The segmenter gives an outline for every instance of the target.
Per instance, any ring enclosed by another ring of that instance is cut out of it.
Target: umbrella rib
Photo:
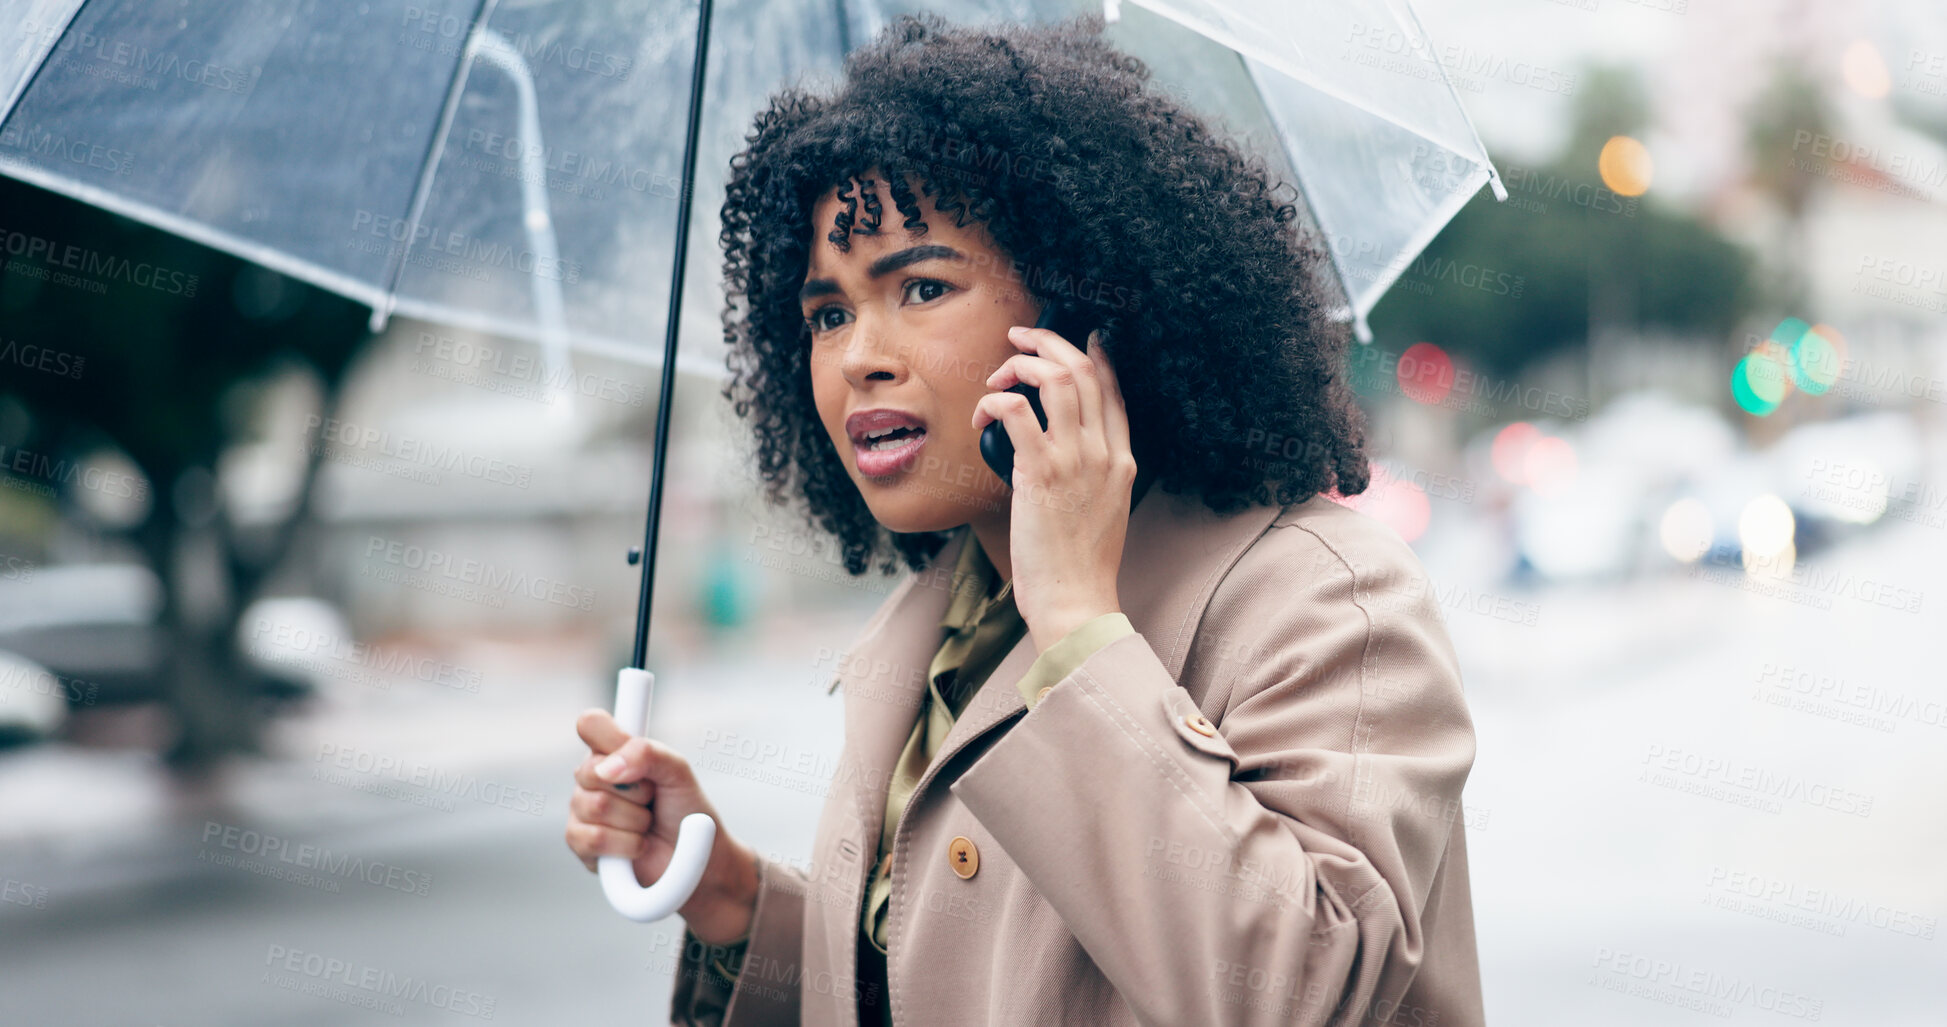
[[[38,79],[48,62],[48,58],[58,50],[60,42],[64,40],[78,18],[82,3],[76,2],[62,25],[61,31],[53,37],[47,48],[33,64],[31,71],[22,76],[16,87],[6,96],[4,105],[0,105],[0,129],[4,127],[13,114],[16,105]]]
[[[1326,214],[1313,203],[1306,187],[1304,166],[1294,155],[1288,152],[1285,157],[1291,168],[1294,186],[1305,203],[1311,220],[1321,235],[1321,246],[1357,327],[1361,318],[1358,312],[1358,297],[1348,273],[1339,255],[1331,244]],[[1290,149],[1289,141],[1296,138],[1289,126],[1285,124],[1276,105],[1268,102],[1264,86],[1251,59],[1240,50],[1229,50],[1237,59],[1262,100],[1280,145]]]
[[[365,304],[375,305],[382,296],[377,287],[336,271],[195,220],[125,196],[107,189],[6,158],[0,158],[0,171],[13,178],[48,191],[170,233],[215,250],[221,251]]]
[[[1310,73],[1303,68],[1278,56],[1270,50],[1214,25],[1202,24],[1162,0],[1131,0],[1139,5],[1198,34],[1262,64],[1311,89],[1421,137],[1436,145],[1447,145],[1433,138],[1420,128],[1402,123],[1396,116],[1373,107],[1371,103]],[[1484,148],[1476,136],[1472,141],[1475,149],[1485,156]]]
[[[1323,247],[1345,297],[1356,336],[1363,342],[1372,339],[1366,316],[1369,311],[1453,215],[1477,192],[1483,178],[1492,188],[1498,202],[1506,200],[1506,191],[1443,65],[1440,73],[1455,106],[1459,108],[1474,146],[1479,154],[1476,169],[1467,175],[1467,184],[1436,202],[1435,212],[1445,214],[1431,220],[1404,243],[1398,253],[1413,255],[1406,261],[1390,258],[1373,281],[1362,288],[1355,288],[1347,267],[1329,244]],[[1256,86],[1261,97],[1265,96],[1265,88],[1255,63],[1288,74],[1283,67],[1246,54],[1242,48],[1212,36],[1220,43],[1224,43],[1243,66],[1247,76]],[[1291,158],[1294,181],[1321,233],[1330,236],[1326,215],[1310,202],[1300,161]],[[1423,134],[1327,88],[1319,90],[1423,138]],[[1267,101],[1265,105],[1282,141],[1296,138],[1280,116],[1277,106]],[[1420,39],[1428,38],[1410,3],[1400,3]],[[1184,19],[1174,17],[1159,8],[1151,9],[1203,35],[1204,30]],[[1299,80],[1318,89],[1309,79]]]
[[[417,180],[409,215],[406,235],[388,269],[381,290],[382,302],[374,306],[370,329],[375,332],[382,330],[394,305],[394,297],[429,197],[433,177],[443,154],[443,148],[467,80],[478,40],[498,0],[480,0],[465,43],[456,62],[439,119],[431,135]]]
[[[1387,262],[1359,297],[1350,301],[1356,330],[1361,342],[1371,342],[1372,336],[1366,316],[1393,283],[1416,262],[1425,249],[1459,211],[1477,193],[1483,178],[1490,176],[1486,169],[1477,167],[1468,174],[1465,186],[1457,188],[1436,205],[1433,212],[1399,249],[1399,255],[1410,255],[1403,260],[1396,256]]]
[[[1493,182],[1491,165],[1477,165],[1462,185],[1434,204],[1433,216],[1401,246],[1398,253],[1412,255],[1402,262],[1397,254],[1388,259],[1377,276],[1363,287],[1356,287],[1341,257],[1328,243],[1323,248],[1338,278],[1357,337],[1362,342],[1372,341],[1366,315],[1384,293],[1479,188],[1482,176]],[[1290,127],[1285,124],[1276,105],[1266,102],[1266,108],[1281,141],[1296,138]],[[1329,239],[1333,229],[1328,213],[1311,204],[1307,198],[1308,208],[1322,235]],[[1296,186],[1304,197],[1304,171],[1301,163],[1293,156],[1291,162]],[[1250,61],[1238,54],[1253,82],[1257,83],[1261,96],[1263,88]],[[1502,199],[1506,193],[1497,191]]]
[[[384,296],[378,286],[197,221],[98,187],[1,157],[0,173],[47,191],[101,209],[231,255],[368,306],[377,306]],[[477,313],[427,301],[395,298],[394,311],[413,318],[546,344],[543,330],[500,321]],[[571,333],[574,345],[581,350],[640,366],[660,368],[661,358],[632,341],[583,330]],[[729,379],[726,367],[694,355],[678,354],[677,373],[699,380],[721,383]]]
[[[1443,82],[1447,87],[1454,104],[1460,111],[1469,133],[1480,153],[1480,161],[1486,167],[1488,181],[1498,202],[1507,200],[1507,192],[1470,116],[1453,83],[1444,62],[1435,60],[1435,64],[1439,68]],[[1407,18],[1411,19],[1413,28],[1421,39],[1428,39],[1423,25],[1409,0],[1401,0],[1401,5]]]

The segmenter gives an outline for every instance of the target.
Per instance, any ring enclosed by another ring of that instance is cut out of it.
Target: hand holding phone
[[[1034,327],[1052,330],[1086,353],[1088,336],[1095,326],[1086,308],[1058,299],[1054,299],[1045,304]],[[1001,421],[993,420],[983,430],[979,444],[982,457],[1002,482],[1010,487],[1015,448]],[[1026,397],[1043,431],[1047,429],[1047,416],[1039,398],[1039,389],[1022,381],[1005,390]]]

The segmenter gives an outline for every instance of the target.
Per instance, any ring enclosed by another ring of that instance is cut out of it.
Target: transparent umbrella
[[[540,343],[559,371],[570,348],[657,363],[675,255],[671,246],[685,174],[682,157],[697,6],[676,0],[333,0],[207,0],[189,5],[117,0],[0,0],[0,172],[188,237],[368,304],[379,327],[392,312]],[[731,122],[742,119],[777,77],[835,66],[841,46],[828,9],[733,1],[718,6],[732,25],[707,94]],[[682,351],[685,369],[720,376],[723,361],[704,344]]]
[[[204,243],[370,305],[375,331],[393,312],[539,343],[549,383],[572,401],[571,352],[584,349],[662,366],[634,660],[618,680],[618,722],[641,731],[654,678],[644,670],[671,398],[678,369],[716,379],[725,373],[720,337],[706,316],[684,336],[681,308],[715,312],[717,282],[684,276],[688,256],[710,260],[714,232],[689,233],[697,188],[720,200],[726,163],[773,88],[806,74],[835,72],[845,52],[900,14],[931,10],[958,21],[1063,19],[1093,8],[1091,0],[701,0],[695,5],[667,0],[222,0],[161,6],[149,0],[0,0],[0,172]],[[1369,309],[1483,181],[1507,195],[1407,0],[1129,0],[1104,0],[1110,39],[1252,144],[1302,195],[1306,225],[1326,251],[1343,301],[1339,313],[1365,341]],[[638,919],[659,919],[685,901],[706,858],[715,826],[700,814],[685,823],[676,858],[650,895],[624,860],[602,861],[603,886],[618,910]],[[113,261],[115,256],[67,243],[61,261]]]
[[[1359,340],[1371,340],[1365,317],[1397,277],[1485,182],[1499,201],[1507,194],[1435,49],[1408,0],[1127,0],[1232,49],[1248,84],[1255,88],[1348,302],[1339,317],[1353,320]],[[1148,40],[1156,30],[1131,24],[1131,34]],[[1119,0],[1105,0],[1105,15],[1118,17]],[[1238,102],[1222,104],[1237,114]]]

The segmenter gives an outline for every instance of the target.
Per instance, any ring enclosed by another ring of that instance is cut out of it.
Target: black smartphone
[[[1044,307],[1034,327],[1053,330],[1085,353],[1090,332],[1097,327],[1087,307],[1057,298],[1049,301]],[[982,457],[1002,482],[1010,486],[1015,448],[1002,422],[997,420],[989,423],[983,430],[979,444]],[[1026,397],[1044,432],[1047,426],[1047,416],[1038,396],[1038,389],[1022,381],[1006,390]]]

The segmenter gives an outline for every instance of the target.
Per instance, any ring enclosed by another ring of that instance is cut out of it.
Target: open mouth
[[[898,449],[915,437],[925,435],[925,429],[912,427],[896,427],[866,434],[854,443],[861,452],[877,452]]]
[[[927,434],[924,428],[903,426],[895,428],[882,429],[867,433],[855,441],[854,461],[859,473],[868,478],[891,478],[913,469],[917,464],[917,455],[927,442]]]
[[[916,413],[891,407],[880,407],[853,413],[847,418],[846,428],[854,449],[854,463],[861,476],[873,478],[890,477],[913,469],[917,452],[926,444],[927,434],[923,419]]]

